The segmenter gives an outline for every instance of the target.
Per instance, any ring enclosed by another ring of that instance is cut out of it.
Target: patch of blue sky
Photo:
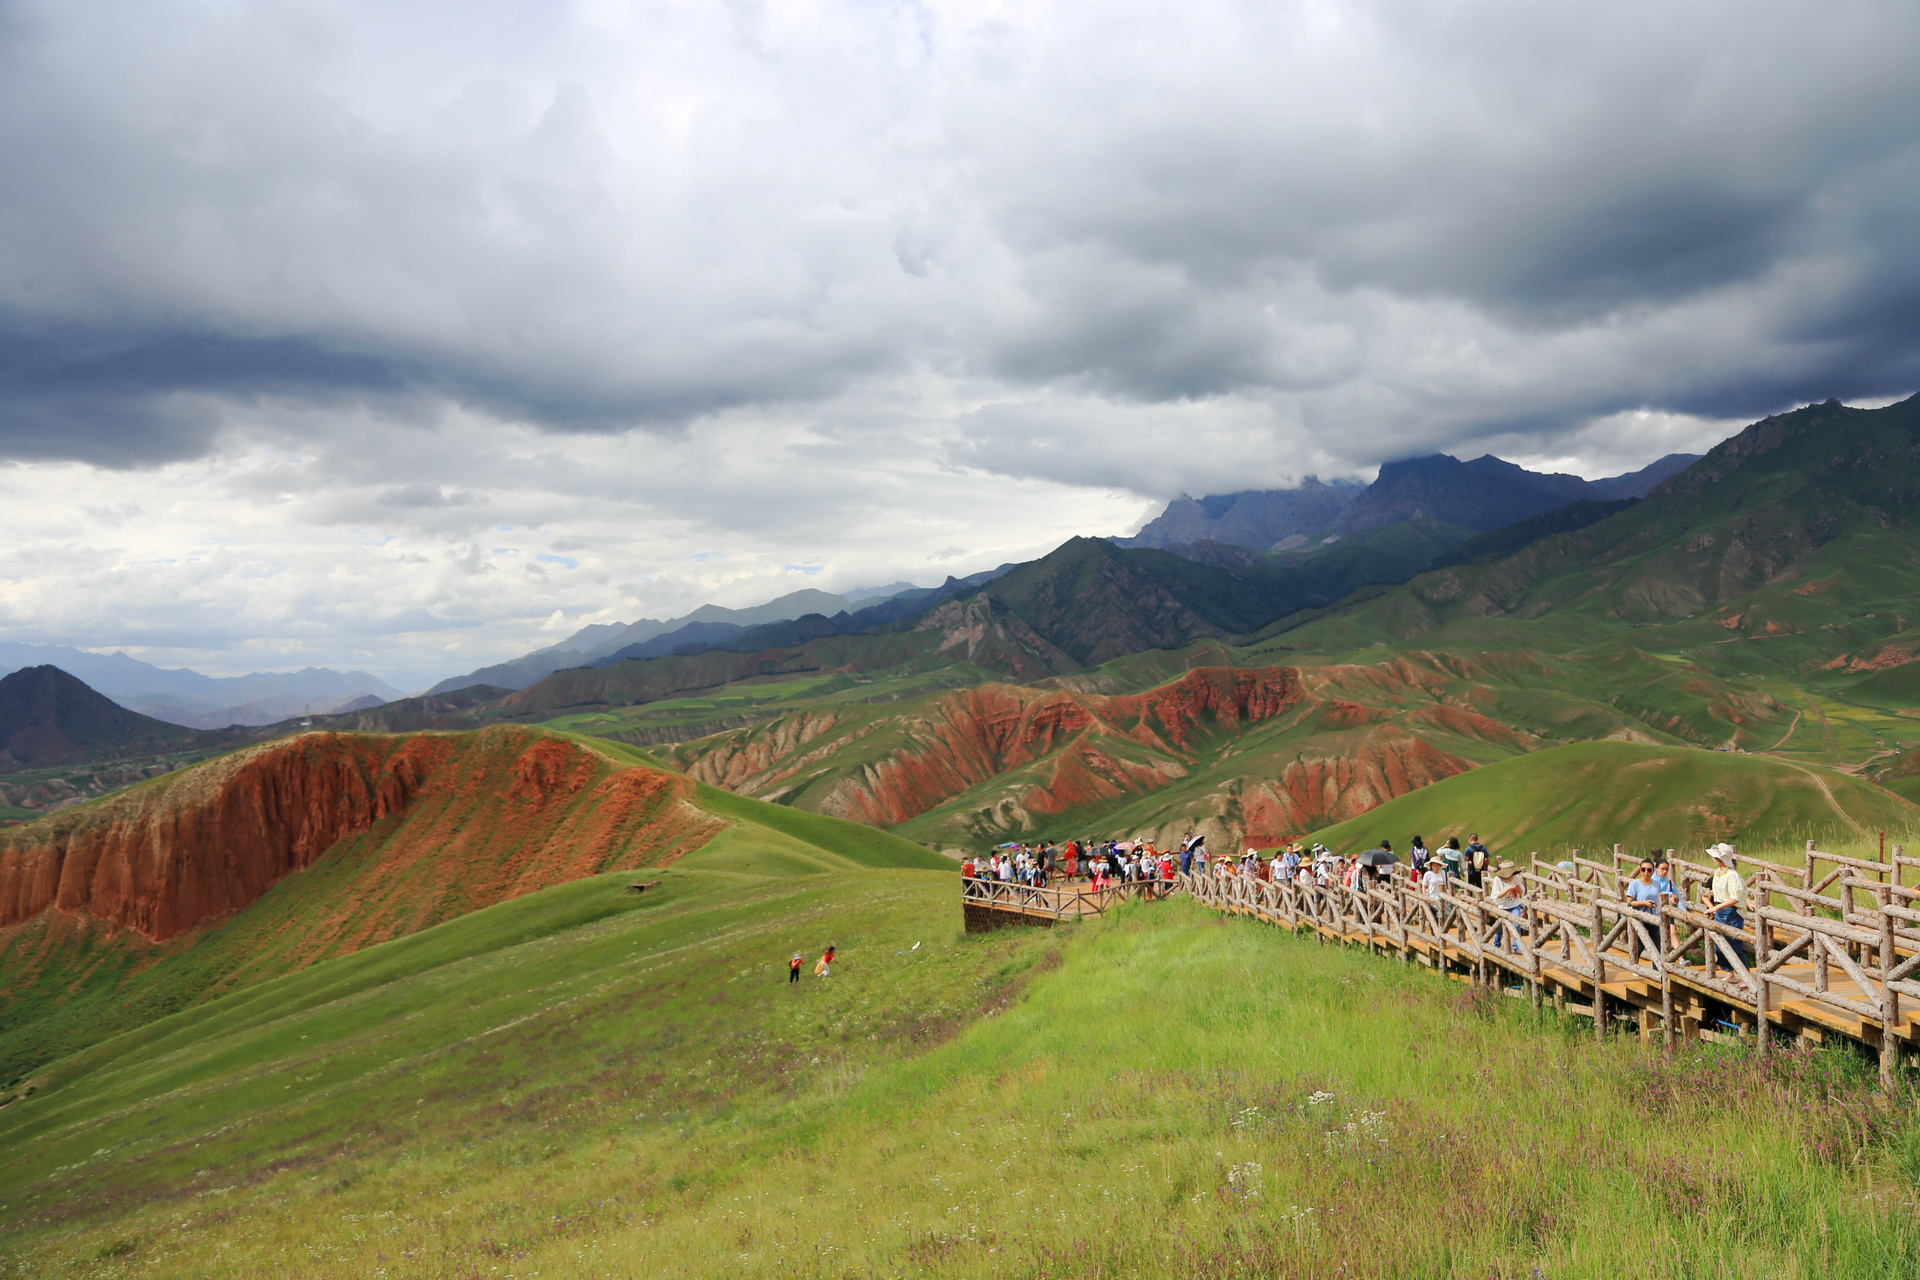
[[[690,554],[688,558],[698,562],[704,563],[713,560],[727,559],[727,553],[723,551],[709,551]]]
[[[540,553],[535,556],[536,561],[559,564],[569,569],[576,569],[579,563],[577,559],[569,557],[545,553]]]
[[[817,574],[823,571],[824,565],[790,564],[784,565],[784,570],[790,572],[797,572],[809,575]]]

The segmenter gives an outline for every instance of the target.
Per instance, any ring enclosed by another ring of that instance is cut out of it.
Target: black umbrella
[[[1360,865],[1377,867],[1397,864],[1398,856],[1386,849],[1376,848],[1362,853],[1356,858]]]

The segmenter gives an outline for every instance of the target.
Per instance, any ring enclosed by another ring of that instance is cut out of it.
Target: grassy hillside
[[[1534,850],[1557,853],[1568,848],[1607,849],[1617,842],[1632,851],[1653,847],[1698,850],[1717,840],[1743,842],[1750,848],[1818,838],[1856,840],[1867,830],[1897,833],[1920,830],[1920,808],[1876,786],[1833,771],[1758,756],[1621,742],[1590,742],[1552,748],[1502,761],[1399,797],[1360,817],[1321,830],[1312,837],[1337,850],[1358,850],[1388,837],[1400,851],[1417,832],[1432,846],[1448,836],[1478,832],[1497,853],[1516,857]]]
[[[408,805],[326,846],[310,863],[280,876],[244,907],[157,942],[83,912],[47,910],[0,932],[0,1086],[13,1087],[42,1063],[114,1034],[239,989],[447,921],[510,898],[600,872],[665,864],[694,849],[755,850],[760,870],[815,874],[887,867],[953,870],[953,862],[897,836],[823,815],[795,812],[695,785],[633,748],[574,735],[498,726],[478,733],[424,738],[314,734],[287,747],[258,748],[8,832],[5,840],[30,850],[76,832],[121,824],[157,805],[161,828],[183,842],[196,826],[213,826],[231,848],[209,850],[222,867],[250,844],[249,833],[170,799],[233,788],[249,767],[273,766],[266,789],[283,806],[298,782],[286,772],[287,751],[319,756],[329,780],[314,803],[342,807],[357,798],[339,771],[357,762],[367,773],[362,789],[376,792],[387,775],[431,757],[439,769]],[[261,807],[251,791],[236,791],[241,808]]]
[[[1142,1276],[1329,1275],[1882,1277],[1920,1268],[1920,1235],[1901,1201],[1920,1167],[1920,1141],[1865,1091],[1865,1072],[1840,1053],[1786,1054],[1764,1072],[1740,1051],[1707,1046],[1665,1061],[1620,1038],[1596,1050],[1589,1032],[1362,953],[1333,951],[1249,921],[1218,918],[1177,899],[1067,930],[961,936],[951,877],[891,870],[855,876],[752,876],[741,852],[696,854],[667,871],[660,894],[633,900],[609,876],[559,887],[264,984],[109,1043],[47,1072],[35,1097],[0,1108],[0,1257],[10,1274],[327,1277],[610,1276]],[[833,940],[845,957],[832,978],[787,987],[784,956]]]

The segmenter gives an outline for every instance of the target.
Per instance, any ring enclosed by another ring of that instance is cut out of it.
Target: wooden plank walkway
[[[1397,865],[1379,883],[1356,889],[1305,882],[1274,883],[1243,875],[1179,876],[1176,885],[1199,902],[1349,945],[1362,946],[1529,995],[1537,1009],[1551,999],[1559,1009],[1594,1017],[1597,1037],[1616,1019],[1636,1021],[1642,1038],[1696,1038],[1724,1027],[1765,1054],[1782,1033],[1819,1042],[1836,1035],[1879,1051],[1882,1080],[1891,1085],[1906,1050],[1920,1041],[1920,890],[1900,885],[1903,871],[1920,865],[1896,846],[1889,862],[1875,862],[1820,852],[1809,842],[1801,868],[1742,857],[1738,866],[1748,883],[1744,929],[1730,928],[1668,896],[1656,910],[1632,904],[1623,897],[1626,878],[1638,860],[1613,851],[1611,865],[1576,857],[1571,875],[1537,859],[1523,877],[1527,896],[1517,913],[1498,908],[1478,889],[1456,879],[1436,897],[1420,891]],[[1674,859],[1675,878],[1688,900],[1711,878],[1711,869]]]

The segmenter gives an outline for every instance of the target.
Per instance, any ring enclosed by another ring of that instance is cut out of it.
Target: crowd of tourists
[[[1496,859],[1477,833],[1450,837],[1432,849],[1417,833],[1410,841],[1404,868],[1389,839],[1353,856],[1339,854],[1318,843],[1292,842],[1267,854],[1250,847],[1240,854],[1209,855],[1204,834],[1189,833],[1176,846],[1162,851],[1150,839],[1010,842],[981,857],[968,856],[961,866],[969,894],[985,892],[986,882],[1037,888],[1082,881],[1097,890],[1116,884],[1148,882],[1147,892],[1179,875],[1243,876],[1273,883],[1297,883],[1357,888],[1394,878],[1436,899],[1456,883],[1470,886],[1516,917],[1524,912],[1527,888],[1522,869],[1509,859]],[[1663,850],[1656,849],[1634,869],[1621,892],[1628,905],[1654,910],[1663,905],[1689,906],[1733,928],[1745,928],[1739,908],[1746,893],[1733,847],[1718,843],[1706,851],[1715,864],[1715,875],[1699,886],[1697,902],[1690,903]],[[1549,873],[1572,878],[1576,864],[1562,860]],[[1505,940],[1518,950],[1517,938],[1510,933]],[[1516,919],[1513,933],[1525,932]]]

